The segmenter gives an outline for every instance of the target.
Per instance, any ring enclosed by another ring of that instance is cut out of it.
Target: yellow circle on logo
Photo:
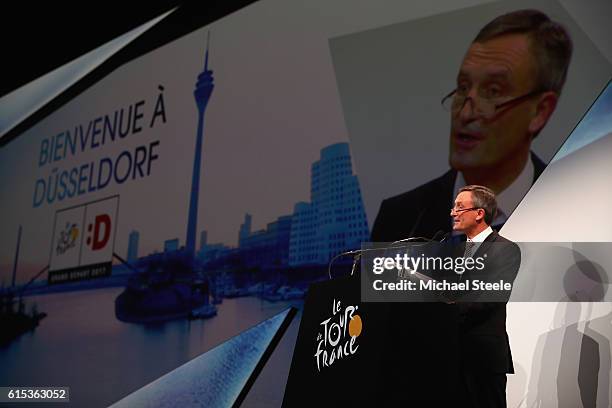
[[[362,330],[362,321],[359,315],[353,315],[349,323],[348,329],[349,331],[349,335],[352,337],[356,337],[360,335]]]

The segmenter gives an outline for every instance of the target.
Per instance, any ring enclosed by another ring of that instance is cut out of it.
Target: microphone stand
[[[376,248],[353,250],[340,253],[333,257],[330,261],[328,265],[328,275],[331,280],[332,278],[331,271],[331,267],[335,260],[343,256],[354,255],[354,257],[350,276],[353,276],[356,266],[364,252],[372,251],[385,250],[396,248],[396,244],[400,243],[416,241],[422,241],[429,242],[434,241],[439,234],[439,232],[434,235],[432,239],[420,236],[418,237],[411,237],[399,240],[392,242],[389,247],[380,248]],[[444,241],[447,237],[445,236],[440,242]]]

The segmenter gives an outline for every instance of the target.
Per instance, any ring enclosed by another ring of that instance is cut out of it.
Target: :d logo
[[[87,244],[90,245],[93,251],[99,250],[105,247],[108,242],[110,237],[111,227],[111,220],[108,214],[100,214],[95,217],[94,224],[93,241],[91,235],[87,240]],[[88,230],[91,231],[92,226],[91,224],[88,226]]]

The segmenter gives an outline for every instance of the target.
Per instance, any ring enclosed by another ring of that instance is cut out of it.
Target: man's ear
[[[558,99],[558,95],[554,92],[548,91],[541,94],[535,107],[535,115],[530,121],[528,129],[530,134],[537,135],[542,129],[545,126],[556,107]]]
[[[478,209],[477,211],[476,220],[479,221],[484,219],[485,215],[485,211],[482,209]]]

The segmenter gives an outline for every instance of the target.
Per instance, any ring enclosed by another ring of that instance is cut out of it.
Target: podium
[[[340,407],[363,406],[399,406],[440,407],[453,406],[459,385],[458,344],[454,306],[441,303],[361,303],[359,274],[312,284],[307,294],[282,406],[330,406]]]

